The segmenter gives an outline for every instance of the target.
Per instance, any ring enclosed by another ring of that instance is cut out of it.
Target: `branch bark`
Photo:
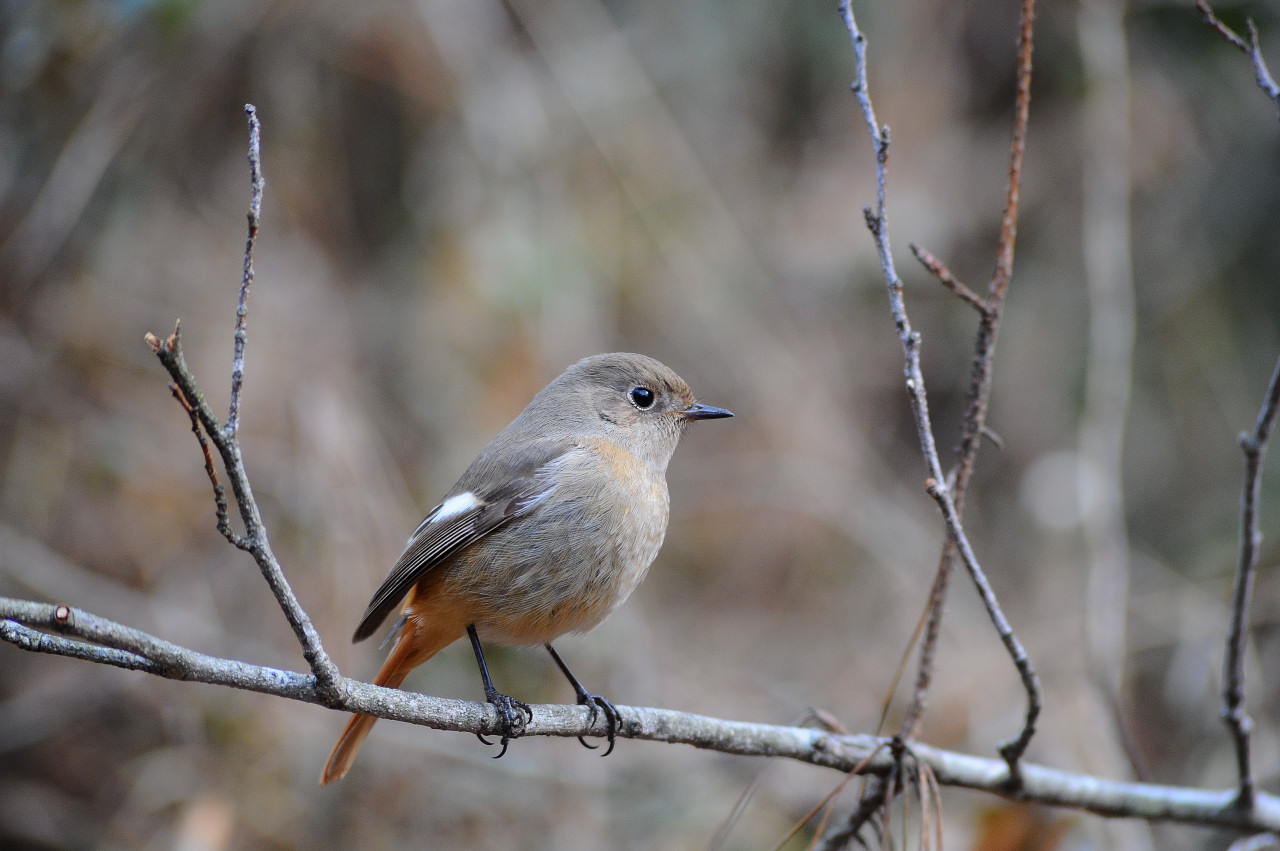
[[[489,704],[428,696],[342,678],[337,700],[320,688],[314,675],[206,655],[78,609],[0,597],[0,639],[26,650],[64,656],[149,673],[171,679],[225,686],[444,730],[492,735],[501,731],[497,711]],[[1238,808],[1235,790],[1201,790],[1152,784],[1116,782],[1027,763],[1021,764],[1022,784],[1016,792],[1009,787],[1007,763],[912,743],[904,747],[908,760],[931,771],[939,784],[988,792],[1019,801],[1088,811],[1102,816],[1142,818],[1259,832],[1280,830],[1280,798],[1259,792],[1251,809]],[[658,708],[617,706],[622,720],[619,737],[679,744],[735,755],[785,758],[844,772],[859,771],[880,775],[896,769],[891,740],[867,735],[842,735],[820,729],[747,723]],[[604,718],[591,719],[587,708],[575,705],[535,705],[524,736],[603,737],[608,733]]]

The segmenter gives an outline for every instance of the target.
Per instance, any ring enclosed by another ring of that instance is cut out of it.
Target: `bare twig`
[[[218,527],[229,542],[253,556],[297,637],[320,690],[331,704],[339,698],[340,674],[324,649],[317,632],[293,592],[272,550],[245,468],[238,437],[240,395],[243,382],[248,297],[253,278],[253,252],[259,224],[263,186],[260,165],[259,126],[255,110],[251,105],[246,107],[250,129],[251,200],[249,209],[243,273],[236,315],[230,409],[226,426],[220,425],[184,359],[178,326],[165,341],[147,333],[146,340],[172,378],[177,398],[220,455],[245,529],[243,536],[231,530],[225,506],[225,494],[209,462],[208,443],[200,439],[215,496]]]
[[[1015,789],[1021,784],[1019,761],[1035,732],[1037,720],[1042,708],[1041,692],[1038,677],[1026,653],[1000,608],[992,588],[980,568],[962,527],[958,511],[951,499],[945,484],[937,480],[927,483],[927,490],[939,505],[962,563],[966,566],[1002,642],[1016,667],[1028,697],[1028,705],[1023,727],[1017,737],[999,745],[999,751],[1008,764],[1010,786]]]
[[[1015,115],[1011,142],[1007,192],[997,248],[997,260],[976,337],[968,405],[957,453],[957,463],[950,481],[957,519],[963,516],[965,498],[986,424],[995,349],[1005,299],[1012,272],[1026,131],[1029,112],[1034,0],[1023,0],[1019,36]],[[955,542],[949,540],[941,557],[930,595],[930,616],[922,643],[915,691],[904,715],[903,734],[910,738],[916,734],[926,705],[950,577],[956,553]],[[1028,711],[1023,730],[1016,739],[1001,746],[1002,752],[1016,760],[1033,733],[1040,699],[1035,677],[1028,678],[1020,668],[1024,684],[1028,689]]]
[[[1252,806],[1256,794],[1250,766],[1250,739],[1253,723],[1245,709],[1245,679],[1244,662],[1248,638],[1248,616],[1261,539],[1257,521],[1258,504],[1261,496],[1261,467],[1280,403],[1280,363],[1278,361],[1253,432],[1240,435],[1239,442],[1245,457],[1244,481],[1242,490],[1239,553],[1230,608],[1230,619],[1224,663],[1222,716],[1231,733],[1235,746],[1239,783],[1240,805],[1245,808]]]
[[[1263,92],[1272,100],[1280,115],[1280,88],[1271,74],[1261,52],[1257,29],[1251,18],[1246,20],[1248,40],[1242,38],[1218,18],[1205,0],[1197,0],[1196,6],[1204,18],[1205,22],[1222,36],[1226,40],[1249,57],[1254,67],[1256,83]]]
[[[1261,467],[1280,404],[1280,363],[1277,362],[1253,432],[1240,434],[1239,443],[1246,457],[1241,502],[1239,555],[1234,579],[1224,663],[1222,716],[1232,736],[1236,754],[1239,788],[1239,805],[1246,809],[1254,805],[1256,794],[1251,768],[1250,739],[1253,723],[1245,708],[1245,679],[1244,662],[1248,639],[1249,610],[1261,539],[1257,521],[1258,504],[1261,496]],[[1261,54],[1258,33],[1252,20],[1247,20],[1248,42],[1219,20],[1205,0],[1197,0],[1197,7],[1207,24],[1250,58],[1254,66],[1257,84],[1280,109],[1280,89],[1272,77]]]
[[[260,126],[255,107],[248,103],[245,108],[250,130],[248,158],[251,180],[251,197],[247,218],[247,229],[242,278],[236,314],[233,363],[229,409],[225,430],[228,438],[234,438],[238,432],[240,400],[244,373],[244,353],[247,341],[248,298],[254,278],[253,255],[260,222],[262,197],[265,183],[261,173]]]
[[[863,774],[870,759],[878,753],[878,749],[868,754],[861,763],[852,770],[821,800],[795,822],[790,830],[780,838],[774,847],[774,851],[779,851],[787,845],[815,815],[822,813],[816,828],[813,841],[810,847],[815,847],[824,830],[838,797],[842,794],[846,786],[856,777]],[[888,742],[882,742],[880,749],[888,746]]]
[[[219,479],[208,441],[201,427],[198,411],[187,400],[178,385],[170,383],[171,393],[188,414],[191,421],[191,427],[203,454],[206,474],[210,481],[214,494],[217,527],[221,533],[242,550],[249,546],[230,529],[229,508],[224,487]],[[179,333],[175,327],[175,336]]]
[[[953,275],[949,268],[929,252],[913,243],[909,243],[909,247],[918,261],[946,287],[971,306],[981,314],[985,315],[987,311],[987,306],[985,301],[971,289]]]
[[[895,270],[889,238],[886,192],[890,131],[878,123],[866,82],[866,41],[846,0],[838,7],[851,37],[855,54],[855,80],[852,86],[876,151],[877,207],[864,209],[864,217],[875,241],[890,300],[891,313],[903,347],[905,383],[927,470],[926,486],[944,514],[949,540],[931,592],[931,612],[922,653],[921,673],[904,728],[907,738],[913,736],[924,704],[953,552],[960,554],[1017,669],[1028,695],[1028,711],[1020,735],[999,747],[1009,769],[1008,781],[1016,787],[1020,777],[1017,764],[1033,734],[1041,706],[1038,679],[1025,653],[1010,628],[966,538],[960,518],[964,482],[971,471],[979,437],[983,431],[996,332],[1011,269],[1029,89],[1032,1],[1025,0],[1021,36],[1017,118],[1010,169],[1010,186],[1001,231],[999,258],[979,333],[974,370],[975,377],[962,458],[953,495],[938,456],[919,357],[920,335],[912,329],[905,306],[902,283]]]
[[[890,770],[872,777],[864,787],[856,809],[839,825],[821,835],[820,841],[814,844],[815,851],[835,851],[848,847],[850,843],[861,838],[863,828],[869,824],[883,843],[888,834],[889,805],[900,788],[899,776],[903,768],[903,757],[906,751],[902,740],[896,737],[887,743],[893,760]]]

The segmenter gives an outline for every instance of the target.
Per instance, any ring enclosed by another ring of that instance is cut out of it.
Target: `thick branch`
[[[72,657],[181,680],[226,686],[451,731],[496,735],[501,727],[496,710],[489,704],[439,698],[342,679],[336,701],[317,685],[315,676],[201,654],[80,610],[0,597],[0,639],[22,649]],[[1221,827],[1253,832],[1280,830],[1280,798],[1258,792],[1253,809],[1238,808],[1235,790],[1208,790],[1110,781],[1022,762],[1022,783],[1017,791],[1009,789],[1007,763],[913,744],[906,751],[907,761],[928,767],[939,784],[990,792],[1016,800],[1088,811],[1107,817],[1141,818]],[[894,770],[895,758],[888,740],[864,735],[841,735],[818,729],[737,722],[663,709],[620,706],[620,737],[683,744],[729,754],[787,758],[844,772],[859,770],[880,776]],[[606,737],[606,721],[601,717],[592,722],[587,708],[574,705],[537,705],[523,735]]]

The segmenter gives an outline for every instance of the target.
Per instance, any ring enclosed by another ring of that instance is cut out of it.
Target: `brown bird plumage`
[[[588,631],[624,601],[641,581],[662,544],[668,519],[667,465],[687,424],[693,420],[733,416],[729,411],[697,403],[686,382],[659,361],[637,354],[604,354],[581,360],[539,392],[521,414],[491,441],[409,539],[406,549],[372,598],[353,637],[357,642],[369,637],[408,594],[394,648],[373,682],[396,688],[413,669],[462,636],[471,634],[488,697],[506,721],[503,746],[520,728],[516,715],[529,707],[495,691],[484,668],[479,639],[514,645],[544,644],[574,686],[581,704],[604,711],[610,725],[610,748],[617,723],[616,711],[608,701],[585,691],[549,644],[564,633]],[[329,783],[346,775],[376,718],[359,714],[352,717],[330,755],[320,782]]]

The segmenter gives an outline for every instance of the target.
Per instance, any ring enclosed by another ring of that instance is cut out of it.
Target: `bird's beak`
[[[733,413],[725,409],[712,406],[700,403],[695,403],[681,412],[681,417],[686,420],[697,420],[706,419],[725,418],[734,416]]]

